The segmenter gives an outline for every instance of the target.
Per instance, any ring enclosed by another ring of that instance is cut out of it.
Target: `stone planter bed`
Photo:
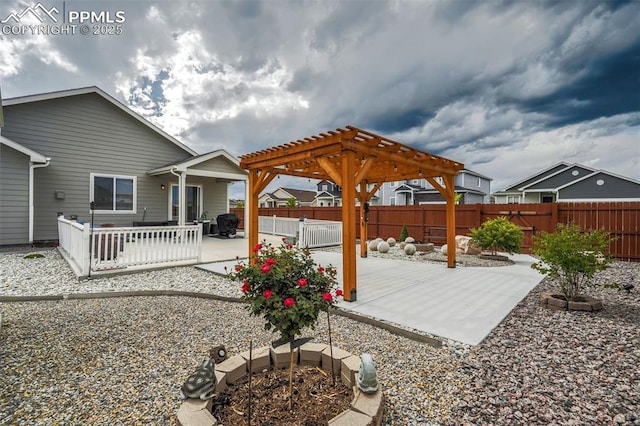
[[[357,388],[356,379],[360,365],[360,358],[334,346],[332,358],[330,345],[314,343],[307,343],[294,350],[296,364],[317,366],[330,373],[332,361],[334,372],[344,385],[353,388],[354,396],[349,409],[339,414],[327,423],[332,426],[358,426],[381,425],[384,405],[384,398],[380,382],[376,392],[367,394],[362,392]],[[177,414],[178,423],[183,426],[211,426],[219,424],[211,411],[213,400],[186,399],[181,405]],[[248,374],[249,368],[249,351],[233,356],[216,365],[215,372],[217,382],[216,393],[222,392],[230,385],[234,384]],[[288,345],[283,345],[277,348],[265,346],[254,350],[252,358],[252,369],[254,373],[265,370],[280,368],[288,368],[290,355]]]
[[[580,301],[567,301],[565,297],[562,294],[550,292],[543,292],[540,297],[540,305],[550,309],[558,310],[581,311],[599,311],[603,309],[603,306],[601,300],[586,296],[582,297]]]

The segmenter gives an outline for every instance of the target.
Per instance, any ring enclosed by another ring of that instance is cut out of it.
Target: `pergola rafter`
[[[342,187],[343,261],[343,288],[345,300],[356,301],[355,231],[356,227],[355,206],[356,197],[364,207],[384,182],[425,178],[443,195],[447,205],[447,242],[450,247],[455,247],[455,207],[454,176],[465,167],[462,163],[428,153],[381,136],[348,125],[345,129],[341,128],[240,156],[240,167],[249,171],[249,184],[246,205],[249,211],[248,228],[249,250],[258,243],[258,197],[275,176],[280,174],[308,178],[330,180]],[[361,243],[361,256],[366,257],[367,224],[364,209],[361,209],[360,225]],[[448,250],[448,267],[455,268],[455,250]],[[442,186],[433,178],[442,177]]]

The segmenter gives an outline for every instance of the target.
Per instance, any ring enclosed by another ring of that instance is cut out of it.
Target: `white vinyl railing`
[[[59,248],[70,265],[77,275],[82,276],[88,276],[90,264],[89,241],[89,235],[90,229],[88,225],[84,225],[74,221],[67,220],[62,216],[58,216],[58,223]]]
[[[279,235],[291,237],[295,237],[299,229],[300,220],[293,218],[287,218],[274,216],[270,217],[266,216],[259,216],[259,232],[264,234]]]
[[[158,266],[174,266],[200,262],[202,241],[201,227],[197,225],[179,226],[123,227],[113,227],[91,228],[89,224],[81,224],[65,219],[61,215],[58,219],[60,249],[78,276],[87,276],[96,273],[129,268],[142,269]]]
[[[314,248],[339,245],[342,244],[342,222],[333,221],[311,220],[300,221],[299,239],[298,246],[301,247]]]
[[[338,245],[342,244],[342,222],[332,221],[301,219],[292,218],[259,216],[259,232],[264,234],[279,235],[290,237],[296,237],[299,248],[300,247],[314,248]]]

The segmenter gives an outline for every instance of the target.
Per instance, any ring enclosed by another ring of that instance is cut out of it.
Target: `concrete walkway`
[[[478,345],[542,279],[542,275],[529,267],[536,260],[528,255],[509,255],[516,265],[499,267],[460,267],[449,269],[445,264],[418,262],[376,258],[356,258],[358,280],[356,302],[340,302],[340,308],[432,334],[472,345]],[[342,253],[316,252],[312,253],[316,263],[338,267],[338,277],[341,286]],[[224,265],[231,269],[236,262],[220,262],[197,267],[224,275]]]

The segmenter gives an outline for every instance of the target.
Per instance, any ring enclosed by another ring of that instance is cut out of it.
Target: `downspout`
[[[29,210],[28,214],[29,216],[28,220],[29,244],[32,244],[34,240],[34,170],[37,168],[43,168],[49,166],[51,158],[47,157],[45,164],[35,164],[31,162],[29,170]]]
[[[172,174],[178,177],[178,184],[179,190],[178,197],[179,195],[178,224],[180,227],[185,225],[184,213],[185,213],[183,208],[185,195],[184,193],[185,187],[183,179],[183,176],[182,172],[179,174],[175,172],[178,167],[174,166],[168,171]]]

